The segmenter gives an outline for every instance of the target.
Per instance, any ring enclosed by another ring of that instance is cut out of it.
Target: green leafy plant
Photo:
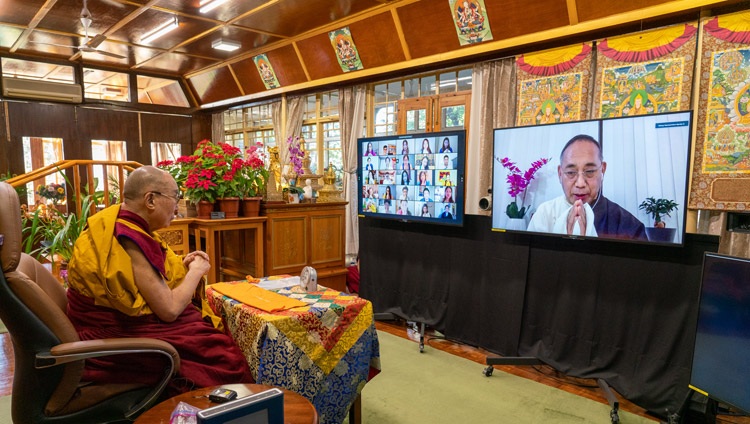
[[[25,185],[15,187],[15,191],[16,191],[20,199],[24,199],[27,195],[27,189]],[[11,178],[13,178],[17,176],[16,174],[12,174],[8,173],[0,173],[0,181],[5,181]]]
[[[639,209],[643,210],[653,218],[654,222],[654,227],[661,228],[665,227],[666,225],[662,220],[662,216],[670,216],[670,213],[676,209],[679,205],[672,200],[660,198],[659,200],[652,197],[648,197],[640,204]]]

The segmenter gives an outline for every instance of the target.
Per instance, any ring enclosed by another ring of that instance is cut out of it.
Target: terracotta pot
[[[214,203],[203,200],[200,200],[196,206],[197,212],[197,218],[202,219],[210,219],[210,215],[214,208]]]
[[[225,218],[237,218],[239,215],[240,201],[239,197],[231,197],[227,198],[223,198],[217,199],[219,210],[225,214]]]
[[[245,217],[255,217],[259,216],[260,204],[262,197],[251,197],[242,199],[242,215]]]

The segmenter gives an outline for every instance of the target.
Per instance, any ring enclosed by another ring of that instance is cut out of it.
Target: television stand
[[[483,374],[487,377],[490,377],[493,373],[494,369],[494,365],[507,365],[511,366],[534,365],[545,365],[545,363],[536,357],[505,357],[487,356],[486,361],[487,367],[483,370]],[[619,402],[617,398],[606,381],[602,379],[597,379],[597,383],[598,385],[604,393],[611,408],[610,415],[611,424],[619,424]]]

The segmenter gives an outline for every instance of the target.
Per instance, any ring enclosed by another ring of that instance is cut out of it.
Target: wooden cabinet
[[[190,252],[189,235],[189,226],[193,219],[174,219],[171,223],[169,227],[161,229],[156,231],[159,235],[170,247],[174,252],[180,255],[186,254]]]
[[[316,269],[319,284],[340,291],[346,291],[345,242],[345,214],[347,201],[334,203],[296,204],[261,204],[261,216],[266,216],[265,252],[265,271],[268,276],[282,274],[299,275],[303,267],[310,266]]]

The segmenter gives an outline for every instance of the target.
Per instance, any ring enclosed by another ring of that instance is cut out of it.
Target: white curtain
[[[339,93],[339,114],[341,134],[341,140],[343,155],[343,187],[345,199],[348,203],[346,209],[346,254],[358,255],[359,243],[357,209],[357,139],[364,136],[363,132],[365,123],[366,95],[367,91],[365,84],[341,89]]]
[[[286,141],[289,137],[296,137],[301,136],[301,132],[303,117],[305,96],[287,97],[286,120],[286,125],[283,140],[277,138],[277,144],[279,148],[280,156],[280,161],[282,165],[282,172],[287,164],[288,166],[289,150]]]
[[[471,110],[476,112],[471,115],[469,125],[469,137],[467,154],[466,191],[466,198],[465,209],[467,214],[481,215],[490,215],[490,211],[481,211],[478,206],[479,199],[487,195],[487,191],[492,185],[493,153],[493,132],[495,128],[512,126],[514,122],[516,96],[515,83],[515,70],[514,57],[475,64],[473,68]]]
[[[211,136],[214,143],[225,142],[224,119],[224,112],[217,112],[211,115],[212,121],[212,132]]]

